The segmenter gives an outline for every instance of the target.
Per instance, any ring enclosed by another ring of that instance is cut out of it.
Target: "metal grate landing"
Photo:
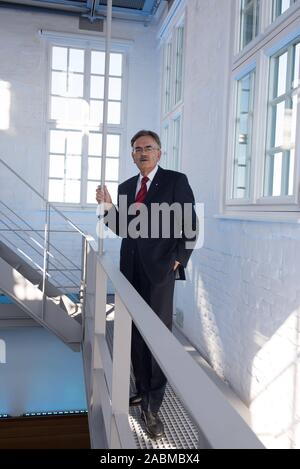
[[[198,431],[187,412],[172,388],[168,383],[163,402],[159,412],[160,417],[164,425],[165,433],[165,437],[155,440],[151,439],[146,432],[144,424],[140,417],[140,406],[130,407],[129,421],[137,447],[143,449],[196,449],[198,446]],[[113,342],[113,328],[114,310],[113,297],[108,300],[108,310],[106,326],[106,335],[109,348],[112,354]],[[134,385],[133,376],[131,376],[131,392],[134,393]]]

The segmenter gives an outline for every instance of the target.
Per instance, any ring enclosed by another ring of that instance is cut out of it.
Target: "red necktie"
[[[149,178],[146,176],[142,177],[141,186],[136,196],[135,201],[135,202],[139,203],[143,203],[146,197],[147,193],[147,181],[149,181]]]

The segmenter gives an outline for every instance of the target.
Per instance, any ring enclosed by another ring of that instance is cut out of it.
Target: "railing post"
[[[44,240],[43,261],[43,279],[42,290],[43,294],[42,311],[42,319],[44,320],[46,301],[46,288],[47,276],[49,264],[49,256],[50,234],[50,206],[47,201],[46,205],[45,216]]]
[[[82,245],[81,268],[81,283],[80,287],[79,298],[81,306],[82,322],[82,339],[84,342],[85,332],[85,320],[86,294],[87,272],[87,255],[88,243],[86,237],[85,238],[82,234]]]
[[[129,426],[128,418],[129,406],[130,372],[131,329],[132,325],[131,317],[121,300],[118,294],[115,294],[115,301],[114,337],[113,346],[113,365],[112,388],[112,419],[110,441],[110,448],[135,448],[134,442],[132,436]]]
[[[105,415],[111,410],[108,408],[103,408],[102,400],[103,398],[102,393],[105,393],[106,385],[104,375],[104,367],[101,354],[99,347],[99,341],[105,337],[106,325],[106,309],[107,287],[107,276],[100,263],[95,252],[94,254],[95,270],[93,289],[94,293],[92,339],[91,376],[90,390],[91,403],[91,421],[94,429],[92,437],[92,444],[94,449],[106,448],[108,444],[106,422]]]

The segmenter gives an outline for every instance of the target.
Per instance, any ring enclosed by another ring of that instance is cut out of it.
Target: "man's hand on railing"
[[[104,188],[101,187],[101,185],[99,185],[96,190],[96,201],[99,203],[97,204],[104,203],[104,206],[105,210],[110,210],[110,209],[112,206],[112,199],[109,192],[108,191],[106,186],[104,184]]]

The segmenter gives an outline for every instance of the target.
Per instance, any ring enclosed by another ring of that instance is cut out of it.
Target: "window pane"
[[[69,54],[69,70],[75,72],[79,72],[83,73],[84,71],[84,52],[83,50],[75,49],[70,49]]]
[[[273,178],[273,183],[272,194],[270,195],[276,196],[280,196],[281,194],[281,187],[282,167],[282,153],[274,154]]]
[[[272,135],[271,146],[273,147],[277,147],[283,145],[284,124],[285,122],[285,102],[281,102],[272,107]]]
[[[92,51],[91,54],[91,73],[94,74],[99,74],[104,75],[105,71],[105,53],[101,51]]]
[[[81,157],[79,156],[67,156],[66,161],[66,178],[69,179],[80,179],[81,177]]]
[[[80,201],[80,181],[76,181],[68,180],[66,181],[65,190],[65,202],[70,203],[79,203]]]
[[[292,114],[291,121],[292,119],[291,126],[290,143],[291,145],[295,144],[296,136],[296,128],[297,120],[298,102],[298,96],[297,94],[293,96],[293,105]]]
[[[287,84],[286,80],[287,74],[287,60],[288,56],[287,52],[275,59],[275,68],[274,89],[274,98],[282,95],[286,93],[286,88]]]
[[[238,81],[237,105],[236,116],[235,139],[234,172],[233,170],[233,198],[247,198],[249,194],[250,174],[250,166],[252,146],[252,124],[253,112],[254,90],[254,86],[255,72],[253,71]]]
[[[61,47],[53,47],[52,50],[52,69],[67,71],[67,48]]]
[[[286,11],[295,1],[296,0],[273,0],[273,19],[275,19]]]
[[[52,97],[51,100],[51,119],[62,121],[71,121],[75,123],[82,124],[85,122],[85,118],[86,110],[85,112],[86,104],[84,100],[74,98],[70,98]]]
[[[64,156],[62,155],[50,155],[49,178],[64,178]]]
[[[166,44],[165,53],[165,60],[164,81],[164,109],[165,113],[169,111],[171,107],[171,67],[172,51],[172,47],[171,43]]]
[[[69,131],[67,134],[67,153],[70,155],[81,155],[82,151],[82,133],[80,132],[75,132]]]
[[[93,158],[89,157],[88,160],[88,179],[91,180],[101,180],[101,158]]]
[[[109,75],[120,76],[122,75],[122,54],[112,53],[110,55],[110,64]]]
[[[67,74],[62,72],[54,72],[56,71],[52,72],[51,89],[51,93],[54,94],[64,96],[67,94]]]
[[[49,191],[48,200],[51,202],[63,202],[64,200],[64,185],[63,180],[56,180],[50,179],[49,182]]]
[[[94,156],[101,156],[102,152],[102,134],[98,133],[90,133],[89,136],[89,155]]]
[[[290,151],[289,166],[289,178],[288,185],[289,183],[288,190],[288,195],[293,195],[294,189],[294,176],[295,158],[295,151],[293,150]]]
[[[106,182],[106,185],[109,192],[112,198],[112,201],[115,205],[117,202],[117,197],[118,187],[118,183],[112,182]]]
[[[118,181],[119,174],[119,159],[115,159],[107,158],[106,161],[106,166],[105,177],[107,180],[114,181]]]
[[[292,88],[296,89],[299,85],[299,79],[300,53],[300,44],[297,44],[294,48],[294,66],[293,79]]]
[[[179,27],[177,30],[177,39],[176,58],[175,81],[175,104],[181,100],[182,96],[182,89],[183,67],[183,47],[184,31],[183,27]]]
[[[122,81],[121,78],[110,78],[109,81],[109,99],[116,100],[121,100],[121,85]]]
[[[98,125],[102,123],[103,119],[103,101],[91,101],[90,104],[90,122],[96,125]]]
[[[88,181],[87,186],[87,203],[91,203],[96,204],[96,189],[99,184],[99,181]]]
[[[181,118],[177,118],[173,123],[173,146],[172,161],[170,161],[170,168],[174,170],[178,170],[179,169],[180,149],[180,144],[181,124]]]
[[[241,0],[241,30],[240,34],[241,40],[241,50],[258,35],[259,16],[260,0]]]
[[[104,77],[95,76],[91,76],[90,92],[90,96],[91,98],[100,99],[104,99]]]
[[[68,89],[68,96],[73,97],[83,97],[83,75],[77,74],[69,74]]]
[[[51,119],[58,120],[66,120],[67,114],[67,107],[66,109],[67,104],[65,98],[53,97],[51,99]]]
[[[108,123],[111,124],[120,124],[121,118],[121,104],[117,102],[109,102],[108,105]]]
[[[50,130],[50,153],[60,153],[65,154],[66,134],[64,131],[54,130]]]
[[[121,136],[117,135],[108,134],[107,137],[107,156],[114,157],[119,157],[120,137]]]

